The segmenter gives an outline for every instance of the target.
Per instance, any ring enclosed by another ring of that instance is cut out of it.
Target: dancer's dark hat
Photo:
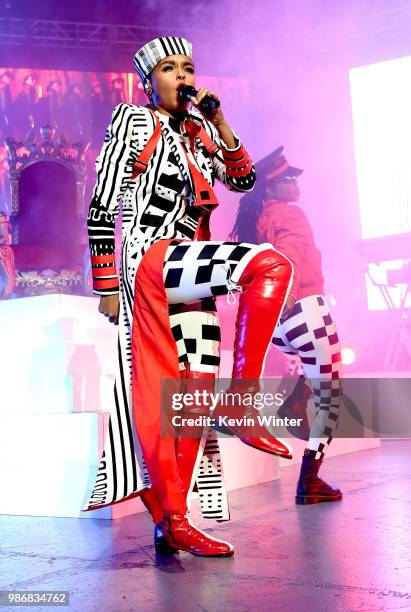
[[[274,151],[269,154],[255,164],[256,174],[258,179],[264,179],[267,181],[273,180],[292,179],[298,177],[303,173],[303,169],[298,168],[290,165],[283,154],[284,146],[280,146]]]

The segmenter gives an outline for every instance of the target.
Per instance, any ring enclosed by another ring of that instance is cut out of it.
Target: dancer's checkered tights
[[[315,417],[312,423],[307,448],[316,451],[315,459],[322,459],[337,427],[341,398],[341,382],[342,372],[341,349],[335,324],[331,316],[324,295],[312,295],[304,298],[296,302],[294,306],[278,324],[272,341],[275,346],[288,355],[300,355],[303,371],[313,390],[316,409]]]

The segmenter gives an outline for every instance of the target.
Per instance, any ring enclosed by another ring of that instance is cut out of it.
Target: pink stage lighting
[[[351,91],[356,164],[362,239],[374,239],[386,236],[394,236],[411,232],[411,112],[411,56],[351,69],[349,73]],[[371,310],[387,309],[387,303],[382,297],[380,288],[381,276],[385,276],[388,270],[403,268],[405,261],[387,261],[393,258],[382,252],[380,260],[371,272],[372,278],[367,278],[368,305]],[[405,294],[407,284],[399,283],[394,285],[386,284],[394,308],[407,307],[409,303]]]

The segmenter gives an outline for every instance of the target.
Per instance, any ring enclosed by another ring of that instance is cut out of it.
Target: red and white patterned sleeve
[[[141,138],[142,134],[147,135],[149,124],[154,121],[146,108],[122,103],[114,109],[111,122],[106,132],[104,143],[96,161],[96,170],[97,176],[92,198],[89,208],[87,223],[92,268],[93,284],[93,293],[100,295],[111,295],[119,292],[119,282],[116,269],[115,254],[115,220],[120,210],[122,198],[131,185],[133,168],[134,163],[146,143],[147,138]]]
[[[217,149],[212,157],[214,170],[216,177],[232,191],[243,192],[247,192],[252,190],[255,184],[256,176],[254,165],[248,153],[243,145],[237,135],[233,132],[236,144],[235,148],[228,148],[221,140],[218,135],[216,128],[208,121],[204,121],[204,128],[213,141],[217,145]]]

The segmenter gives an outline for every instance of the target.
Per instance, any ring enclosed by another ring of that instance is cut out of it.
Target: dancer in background
[[[90,107],[90,125],[89,129],[91,134],[91,148],[100,148],[103,141],[107,125],[109,122],[113,106],[111,104],[108,98],[107,91],[103,80],[96,79],[91,84]]]
[[[213,297],[241,290],[234,350],[233,380],[259,379],[268,347],[289,289],[292,270],[291,263],[270,245],[210,241],[209,215],[218,204],[212,186],[216,178],[232,190],[248,193],[256,180],[253,164],[241,142],[228,125],[220,106],[211,112],[188,112],[189,103],[178,94],[182,85],[195,86],[195,68],[192,60],[191,43],[180,37],[163,37],[151,41],[136,53],[134,63],[151,103],[148,107],[121,104],[115,108],[97,164],[97,180],[89,212],[88,225],[95,292],[101,295],[99,311],[119,326],[118,369],[108,435],[95,486],[88,506],[89,510],[139,495],[151,513],[156,524],[155,541],[157,550],[171,552],[179,549],[206,556],[232,555],[232,545],[209,536],[194,527],[187,519],[187,502],[196,477],[204,516],[220,519],[229,517],[215,437],[198,473],[198,463],[207,453],[200,439],[181,437],[177,440],[160,437],[160,383],[162,379],[194,378],[213,381],[218,370],[220,331]],[[286,457],[291,457],[289,446],[269,434],[262,438],[253,437],[250,432],[236,430],[236,434],[255,448]],[[120,282],[117,278],[114,247],[114,224],[122,203],[123,229]],[[207,96],[218,99],[208,90],[202,87],[191,101],[197,109]]]
[[[44,96],[40,98],[37,104],[37,124],[39,128],[41,128],[47,125],[59,130],[61,129],[63,94],[63,88],[61,80],[58,78],[54,78],[49,81],[46,88],[46,92]]]
[[[14,112],[16,128],[16,131],[20,138],[26,138],[31,131],[38,127],[37,122],[38,86],[38,81],[37,76],[33,73],[28,73],[23,80],[23,86],[14,103]]]
[[[11,116],[12,103],[11,86],[13,79],[13,73],[9,70],[3,70],[0,74],[0,141],[1,145],[5,138],[12,135]]]
[[[272,343],[286,354],[299,354],[306,379],[300,379],[288,402],[288,417],[302,417],[306,421],[307,402],[313,391],[316,409],[316,415],[309,432],[309,437],[303,458],[296,496],[296,504],[308,504],[340,500],[342,496],[341,490],[326,483],[317,475],[326,450],[332,439],[337,426],[341,397],[341,384],[342,366],[340,346],[335,324],[329,311],[324,295],[324,283],[321,264],[321,254],[315,244],[312,230],[304,211],[295,204],[300,198],[300,191],[297,180],[303,170],[290,166],[283,154],[283,146],[256,163],[257,181],[254,191],[241,198],[232,237],[241,241],[254,242],[269,242],[292,261],[294,272],[293,282],[283,314],[273,336]],[[285,416],[284,411],[279,410],[279,416]]]

